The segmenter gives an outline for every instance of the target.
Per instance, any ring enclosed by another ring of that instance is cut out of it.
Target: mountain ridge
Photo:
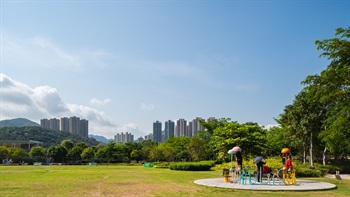
[[[1,120],[0,123],[0,128],[5,127],[17,127],[34,126],[39,126],[41,125],[37,123],[28,119],[24,118],[16,118],[14,119],[9,119]]]

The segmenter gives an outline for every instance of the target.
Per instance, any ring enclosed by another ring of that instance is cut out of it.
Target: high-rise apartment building
[[[80,118],[75,116],[71,117],[69,119],[69,132],[73,134],[79,134],[80,130]]]
[[[40,122],[41,127],[46,128],[50,128],[50,121],[47,119],[41,119]]]
[[[59,128],[60,123],[59,119],[54,118],[52,119],[42,119],[40,120],[40,124],[42,127],[51,129],[56,130],[60,130],[60,126]]]
[[[144,136],[145,138],[145,140],[149,140],[154,141],[153,138],[153,133],[149,133],[149,134]]]
[[[187,136],[192,137],[190,136],[194,136],[192,135],[193,133],[193,123],[191,120],[189,123],[188,121],[187,130]]]
[[[165,122],[164,137],[164,141],[166,141],[172,136],[174,137],[175,126],[175,122],[174,122],[170,120],[169,120]]]
[[[158,142],[158,143],[162,142],[162,123],[158,121],[157,121],[153,123],[153,141]]]
[[[67,131],[68,133],[69,129],[69,118],[68,117],[64,117],[60,119],[60,130],[65,131]]]
[[[60,120],[55,118],[49,120],[50,124],[50,128],[58,131],[60,130]]]
[[[176,126],[175,137],[186,136],[187,136],[187,121],[184,119],[178,119],[177,122]]]
[[[126,132],[125,135],[122,131],[122,133],[117,133],[114,137],[115,142],[118,144],[124,144],[128,142],[133,142],[134,140],[134,135],[133,135],[130,133]]]
[[[79,132],[78,134],[85,137],[88,137],[88,120],[82,119],[80,121],[80,127]]]
[[[67,131],[73,134],[77,134],[86,137],[88,137],[88,121],[84,119],[80,119],[79,117],[74,117],[76,116],[68,118],[66,117],[59,119],[54,118],[49,120],[47,119],[41,119],[40,122],[41,126],[45,128],[48,128],[56,130]]]
[[[199,120],[203,121],[205,120],[199,117],[196,117],[198,118],[192,120],[192,136],[196,136],[197,135],[197,131],[203,131],[205,128],[201,125],[199,121],[201,121]]]

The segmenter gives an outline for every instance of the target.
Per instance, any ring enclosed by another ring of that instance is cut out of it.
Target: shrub
[[[169,168],[170,164],[169,162],[158,162],[160,163],[156,163],[154,166],[154,168]]]
[[[202,161],[200,162],[178,162],[174,163],[169,166],[171,170],[177,170],[194,171],[207,171],[211,169],[211,167],[213,167],[215,163],[212,161]]]
[[[296,177],[320,177],[322,176],[322,172],[319,170],[307,168],[298,168],[296,171]]]

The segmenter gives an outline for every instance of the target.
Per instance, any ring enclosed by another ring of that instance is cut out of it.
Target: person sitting
[[[272,169],[271,168],[267,166],[263,166],[263,172],[264,174],[268,174],[272,172]]]

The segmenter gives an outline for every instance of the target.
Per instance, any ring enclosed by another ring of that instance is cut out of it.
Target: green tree
[[[172,137],[167,140],[162,150],[164,151],[162,152],[168,151],[168,152],[170,151],[166,149],[168,148],[172,148],[174,153],[174,160],[178,161],[181,160],[187,160],[191,159],[189,152],[190,137],[184,136],[180,136],[182,137]],[[167,155],[169,156],[168,153]]]
[[[94,159],[95,155],[94,148],[92,147],[88,147],[84,149],[81,154],[81,158],[86,160],[90,160]]]
[[[140,150],[135,149],[137,150],[132,150],[131,154],[130,155],[131,159],[138,161],[137,162],[137,163],[143,158],[142,155],[142,151]]]
[[[197,136],[192,136],[194,137],[191,137],[189,145],[189,152],[191,156],[192,159],[196,161],[200,161],[203,157],[204,159],[206,155],[206,143],[201,137]]]
[[[73,148],[74,146],[74,144],[72,140],[70,139],[66,139],[68,140],[64,140],[61,142],[61,146],[65,147],[68,151],[69,150]]]
[[[80,142],[78,143],[74,146],[80,147],[84,149],[88,147],[88,145],[84,142]]]
[[[239,123],[235,122],[228,122],[221,126],[215,129],[210,143],[214,150],[217,156],[217,160],[229,160],[230,156],[226,153],[235,146],[238,146],[242,148],[242,152],[246,157],[253,156],[261,155],[266,148],[266,130],[258,125],[249,123],[240,125]]]
[[[319,135],[322,141],[326,143],[326,148],[337,158],[342,155],[348,155],[350,152],[350,141],[345,139],[350,139],[350,129],[349,125],[350,119],[350,82],[349,78],[350,74],[350,27],[346,28],[340,28],[336,29],[335,37],[330,39],[316,41],[317,49],[323,51],[320,56],[327,58],[330,62],[327,68],[317,75],[308,76],[303,82],[310,94],[313,95],[312,99],[320,101],[326,108],[326,114],[327,118],[324,122],[323,129]]]
[[[29,156],[34,157],[44,157],[46,156],[46,152],[45,148],[44,148],[40,146],[35,146],[33,147],[32,147],[29,153]]]
[[[163,146],[164,146],[162,143],[161,145],[155,146],[152,147],[150,151],[150,157],[149,155],[150,159],[152,159],[154,161],[159,161],[164,159],[163,150]]]
[[[53,146],[49,147],[48,151],[47,156],[51,158],[55,161],[58,162],[63,162],[61,163],[65,162],[65,158],[68,152],[66,148],[60,145],[55,145],[57,146]]]
[[[9,151],[7,147],[5,146],[0,146],[0,158],[1,160],[4,159],[8,158],[10,155],[9,156]]]
[[[85,148],[82,147],[77,144],[77,145],[73,147],[73,148],[69,150],[66,156],[67,159],[72,160],[73,160],[77,161],[82,159],[81,156],[82,153]]]
[[[21,148],[10,148],[10,151],[9,151],[11,154],[11,156],[9,157],[14,158],[20,158],[27,157],[30,155]]]
[[[299,142],[303,149],[303,159],[305,163],[306,157],[306,150],[309,149],[309,162],[312,167],[314,158],[313,156],[314,150],[314,145],[320,145],[321,142],[317,138],[319,134],[322,129],[322,125],[325,119],[326,111],[325,107],[321,103],[309,98],[312,97],[307,90],[302,90],[295,98],[293,104],[286,107],[285,113],[280,115],[279,123],[283,126],[290,136],[295,136],[296,139],[293,139],[294,142]]]
[[[213,118],[215,119],[209,119],[207,122],[201,119],[197,119],[204,128],[211,134],[213,134],[214,130],[217,128],[225,125],[225,123],[230,122],[231,119],[229,118],[223,118],[217,119]]]
[[[116,144],[114,148],[113,159],[118,162],[125,162],[129,161],[131,152],[129,152],[129,149],[123,144]]]
[[[110,141],[103,149],[98,150],[97,155],[98,158],[102,158],[106,159],[106,160],[109,164],[110,162],[115,160],[116,150],[117,152],[116,147],[116,143],[114,141]]]
[[[147,160],[151,160],[150,155],[151,149],[155,146],[157,146],[157,142],[156,142],[149,140],[145,140],[141,142],[141,147],[142,145],[141,151],[143,159]]]
[[[274,157],[279,155],[282,153],[280,153],[282,149],[288,147],[294,149],[294,147],[291,147],[290,144],[289,137],[286,132],[285,129],[279,126],[275,126],[273,127],[272,127],[267,130],[266,143],[267,149],[265,149],[266,151],[264,155],[270,156]]]

